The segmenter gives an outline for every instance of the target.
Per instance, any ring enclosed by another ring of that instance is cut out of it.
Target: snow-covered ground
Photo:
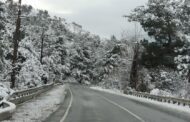
[[[35,99],[32,100],[24,103],[17,107],[17,108],[11,119],[12,120],[8,120],[2,122],[40,122],[47,118],[50,114],[57,110],[57,109],[62,102],[63,102],[65,94],[65,86],[57,86],[52,89],[52,90],[45,93],[41,95]]]
[[[190,114],[190,108],[187,106],[183,107],[185,106],[180,106],[176,104],[172,104],[161,102],[157,102],[159,101],[152,100],[145,98],[140,98],[135,96],[123,94],[123,92],[115,89],[111,90],[113,89],[105,89],[97,86],[94,86],[90,88],[92,89],[106,92],[113,94],[120,95],[128,98],[129,99],[130,99],[144,103],[146,103],[150,105],[151,103],[154,107],[155,104],[155,106],[159,106],[165,109],[169,109],[171,110],[180,112],[184,114]]]

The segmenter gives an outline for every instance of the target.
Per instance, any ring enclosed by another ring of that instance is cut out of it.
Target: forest
[[[1,97],[6,97],[16,90],[31,88],[55,81],[71,81],[86,85],[99,85],[106,88],[113,88],[123,90],[129,90],[145,92],[158,95],[171,96],[190,99],[190,38],[189,34],[190,30],[190,3],[186,0],[150,0],[146,5],[135,8],[128,16],[123,13],[123,17],[129,19],[127,21],[139,23],[142,28],[148,36],[138,40],[136,37],[130,38],[126,36],[121,37],[120,39],[113,35],[108,40],[83,29],[82,25],[73,22],[69,23],[63,18],[56,16],[52,16],[45,10],[38,10],[29,5],[20,4],[11,0],[5,2],[0,2],[0,85]]]

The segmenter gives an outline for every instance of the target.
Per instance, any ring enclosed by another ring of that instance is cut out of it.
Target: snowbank
[[[105,89],[101,87],[97,86],[92,86],[94,87],[89,87],[92,89],[106,92],[119,95],[124,95],[123,92],[117,89]]]

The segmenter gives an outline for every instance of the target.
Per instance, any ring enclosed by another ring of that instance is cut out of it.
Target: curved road
[[[179,118],[158,110],[153,109],[131,101],[124,97],[107,93],[98,91],[92,90],[83,86],[77,85],[70,85],[70,90],[71,88],[73,98],[72,105],[64,122],[188,122],[190,121],[186,121]],[[54,121],[57,122],[59,121]]]

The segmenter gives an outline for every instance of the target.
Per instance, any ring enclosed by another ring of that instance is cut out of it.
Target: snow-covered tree
[[[175,67],[174,58],[178,54],[175,52],[175,48],[178,48],[183,46],[184,45],[184,41],[181,34],[178,32],[180,32],[181,24],[181,20],[178,16],[179,6],[181,5],[181,1],[165,0],[149,0],[148,4],[145,6],[137,7],[134,11],[133,13],[128,16],[130,22],[131,21],[136,21],[140,23],[143,29],[147,32],[150,37],[154,38],[155,42],[150,42],[144,43],[144,45],[147,50],[145,50],[146,52],[145,59],[144,57],[145,65],[148,61],[150,66],[154,66],[163,65],[173,68]],[[149,63],[150,59],[152,59],[156,62],[150,62]],[[160,60],[155,60],[158,59]]]

